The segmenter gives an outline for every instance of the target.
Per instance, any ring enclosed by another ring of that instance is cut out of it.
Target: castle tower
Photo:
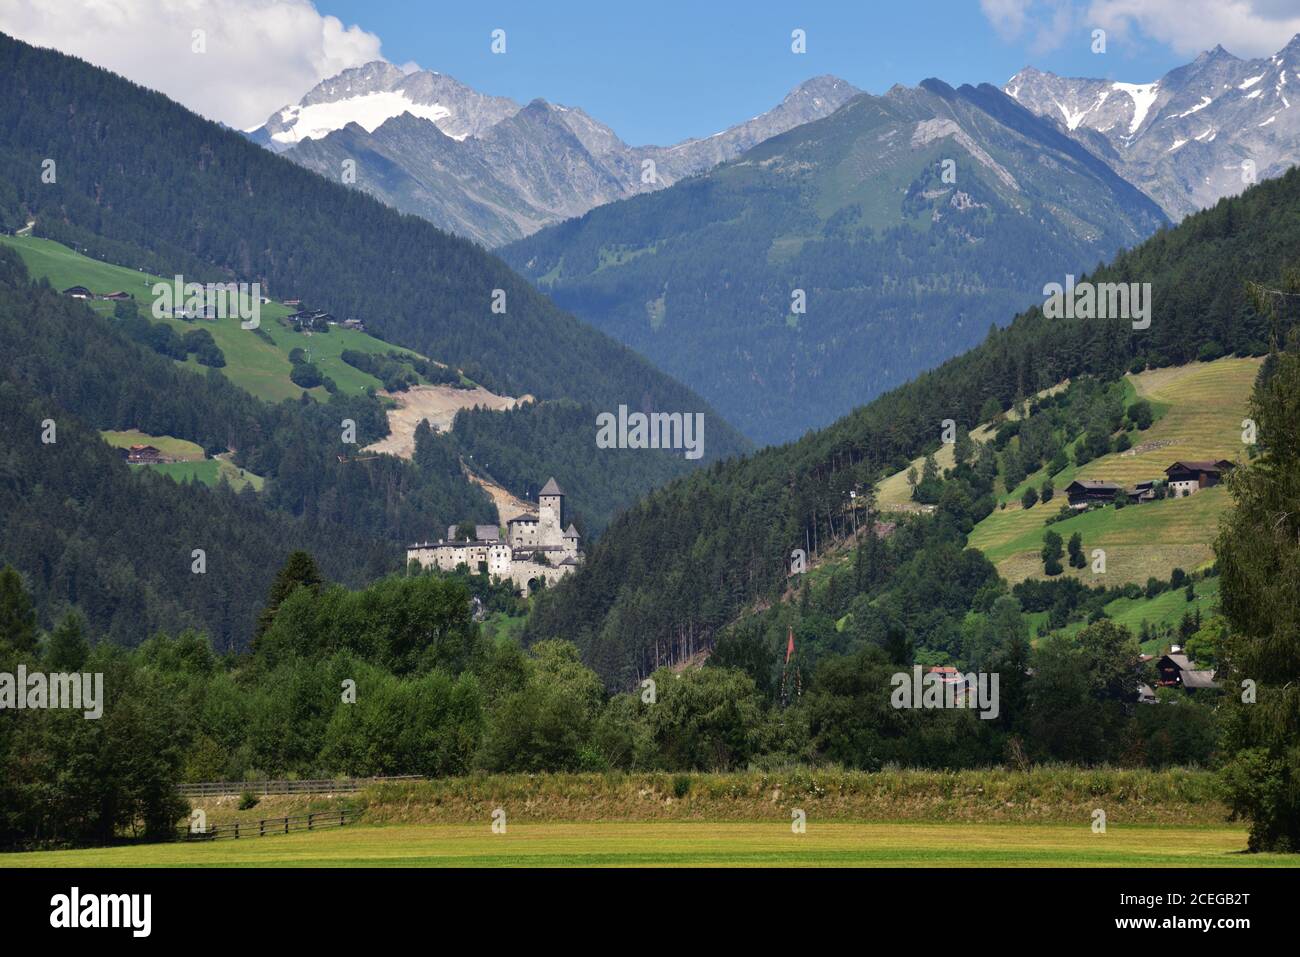
[[[544,547],[561,547],[563,543],[562,535],[563,503],[564,493],[552,476],[539,492],[539,523],[538,544]]]

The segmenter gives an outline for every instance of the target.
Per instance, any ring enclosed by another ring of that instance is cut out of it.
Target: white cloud
[[[1078,16],[1073,0],[980,0],[981,10],[1003,39],[1009,41],[1025,40],[1030,51],[1035,54],[1044,54],[1060,47],[1077,27]]]
[[[1274,54],[1300,31],[1300,10],[1295,0],[1092,0],[1087,17],[1090,22],[1121,35],[1134,28],[1184,55],[1193,55],[1220,44],[1233,54],[1244,57],[1259,57]]]
[[[982,12],[1005,41],[1026,41],[1033,52],[1043,53],[1061,46],[1077,28],[1105,28],[1111,41],[1120,41],[1140,35],[1163,44],[1182,55],[1190,57],[1220,44],[1239,57],[1262,57],[1276,52],[1300,31],[1300,2],[1296,0],[980,0]]]
[[[0,30],[25,41],[75,55],[165,94],[201,114],[240,129],[258,126],[276,109],[297,100],[318,81],[350,67],[381,58],[379,38],[355,26],[345,27],[337,17],[321,15],[309,0],[56,0],[0,0]],[[194,30],[205,30],[206,53],[192,51]]]

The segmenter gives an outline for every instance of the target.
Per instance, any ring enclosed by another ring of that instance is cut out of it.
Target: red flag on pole
[[[792,625],[788,632],[788,640],[785,663],[788,664],[794,652],[795,648]]]

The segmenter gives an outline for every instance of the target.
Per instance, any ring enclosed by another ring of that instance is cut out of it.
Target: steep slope
[[[1051,119],[1112,164],[1118,172],[1157,201],[1175,221],[1226,196],[1239,194],[1251,182],[1280,175],[1300,160],[1300,109],[1292,110],[1292,99],[1300,108],[1300,34],[1271,58],[1240,60],[1219,46],[1151,83],[1133,84],[1083,78],[1066,78],[1028,68],[1008,80],[1004,91],[1031,111]]]
[[[36,401],[58,424],[94,438],[95,451],[81,457],[87,471],[40,483],[41,463],[29,442],[5,443],[4,475],[12,477],[0,561],[14,562],[31,578],[46,621],[67,607],[82,607],[92,583],[102,601],[87,609],[97,630],[134,643],[164,620],[192,622],[229,647],[244,647],[268,578],[289,547],[308,546],[331,577],[356,583],[401,567],[403,544],[459,520],[490,521],[492,500],[462,472],[461,459],[475,454],[475,440],[418,434],[413,459],[355,453],[386,435],[385,406],[365,389],[382,381],[350,364],[338,365],[338,390],[308,385],[286,392],[283,347],[300,334],[288,329],[244,331],[216,322],[151,321],[146,278],[182,274],[187,281],[259,281],[264,291],[365,320],[373,338],[316,334],[295,348],[318,359],[346,341],[362,356],[420,341],[419,355],[452,362],[506,394],[537,396],[542,410],[557,399],[580,411],[593,448],[596,414],[625,403],[639,409],[668,408],[707,415],[706,460],[734,453],[744,443],[695,396],[626,349],[561,312],[501,263],[470,244],[297,167],[163,98],[77,60],[0,37],[0,222],[35,224],[5,244],[40,254],[49,276],[105,291],[121,287],[135,293],[135,302],[83,304],[58,294],[47,281],[30,287],[13,251],[0,250],[11,292],[0,310],[0,390],[24,408]],[[136,489],[99,433],[131,431],[193,444],[266,482],[240,491],[238,515],[206,496],[234,494],[166,481],[157,495]],[[570,463],[578,477],[600,482],[602,501],[573,503],[592,528],[651,486],[695,467],[680,452],[644,450],[618,460],[585,453]],[[226,344],[227,364],[206,369],[165,348],[167,339],[201,331]],[[204,548],[204,541],[223,543],[222,574],[199,580],[166,557],[171,547]],[[509,426],[520,456],[544,460],[551,433],[522,416]],[[115,532],[133,494],[152,511],[137,535]],[[244,361],[240,336],[278,364],[262,369]],[[181,587],[198,580],[215,584],[189,607]],[[138,600],[113,603],[106,596],[139,583]],[[191,516],[196,510],[229,527],[219,536]],[[504,315],[491,312],[494,289],[509,303]],[[266,305],[265,324],[289,310]],[[102,471],[106,494],[92,495]],[[356,445],[343,437],[354,422]],[[104,455],[120,465],[104,470]]]
[[[5,221],[36,220],[35,233],[74,245],[97,257],[166,275],[256,281],[277,298],[299,298],[339,315],[362,319],[371,334],[463,370],[468,377],[501,394],[573,399],[597,412],[619,406],[705,412],[709,423],[709,457],[734,453],[745,444],[701,399],[630,351],[556,308],[497,259],[415,217],[403,216],[356,191],[323,180],[151,92],[69,57],[0,37],[0,98],[5,119],[0,130],[0,203]],[[41,183],[42,159],[56,156],[57,181]]]
[[[472,103],[443,118],[427,107],[380,118],[379,107],[364,108],[376,94],[354,97],[337,81],[330,81],[338,99],[327,116],[307,112],[316,107],[286,108],[251,137],[264,144],[274,125],[308,115],[293,127],[301,135],[285,156],[338,181],[347,160],[354,162],[356,186],[399,210],[421,216],[443,228],[494,247],[614,200],[658,190],[734,157],[764,139],[829,114],[861,91],[834,77],[817,77],[798,86],[774,109],[707,138],[688,140],[673,146],[629,147],[608,127],[579,109],[535,100],[523,108],[486,110],[470,135],[458,135],[451,119],[473,109]],[[393,79],[395,95],[411,91],[412,78]],[[372,63],[373,72],[392,79],[394,68]],[[280,131],[281,140],[287,144],[291,131]],[[385,99],[386,108],[401,108]]]
[[[357,583],[400,566],[399,538],[403,527],[416,528],[420,511],[492,513],[481,492],[437,469],[418,470],[394,459],[365,471],[347,470],[335,460],[339,418],[353,415],[363,436],[374,427],[359,400],[268,406],[215,374],[201,376],[129,340],[114,322],[30,279],[14,252],[0,248],[0,557],[0,565],[12,563],[26,575],[45,625],[69,608],[81,610],[96,633],[133,646],[160,628],[194,627],[206,631],[220,650],[245,648],[271,577],[292,548],[310,549],[330,578]],[[97,430],[129,429],[186,439],[200,451],[223,453],[237,447],[241,466],[275,478],[265,495],[185,484],[129,467]],[[195,548],[203,551],[204,571],[194,571]]]
[[[685,636],[693,647],[703,647],[743,609],[777,599],[787,585],[792,548],[806,548],[811,558],[848,540],[853,534],[848,492],[864,489],[939,446],[945,418],[971,429],[989,417],[981,412],[991,401],[999,410],[1064,380],[1090,375],[1113,381],[1131,369],[1172,366],[1228,354],[1260,355],[1295,327],[1294,313],[1274,328],[1248,304],[1246,281],[1275,282],[1289,264],[1300,235],[1300,171],[1293,170],[1159,233],[1090,276],[1098,282],[1143,281],[1152,283],[1155,308],[1150,328],[1137,331],[1123,320],[1047,319],[1037,307],[1017,317],[1009,327],[991,331],[984,343],[802,440],[688,476],[653,494],[612,524],[579,574],[556,589],[535,608],[527,632],[532,639],[563,635],[579,642],[588,661],[615,683],[654,667],[662,648],[677,646]],[[971,503],[940,500],[936,521],[952,525]]]
[[[1043,283],[1081,269],[1148,235],[1166,221],[1156,206],[1086,150],[991,87],[953,89],[933,79],[917,89],[895,88],[883,97],[861,96],[831,116],[768,140],[720,168],[659,193],[613,204],[504,248],[502,256],[568,307],[694,386],[749,437],[760,442],[783,441],[821,424],[979,340],[991,325],[1041,297]]]

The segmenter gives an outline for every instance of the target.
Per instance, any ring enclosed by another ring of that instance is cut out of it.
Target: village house
[[[1180,687],[1190,691],[1220,687],[1214,680],[1214,671],[1197,669],[1188,657],[1183,653],[1180,646],[1174,645],[1168,654],[1162,656],[1156,661],[1157,683],[1158,687]]]
[[[1193,494],[1201,489],[1218,485],[1224,473],[1234,466],[1230,460],[1205,460],[1203,461],[1176,461],[1165,470],[1168,478],[1168,487],[1172,497],[1181,497]]]
[[[1219,484],[1223,476],[1235,464],[1228,460],[1176,461],[1165,470],[1166,480],[1152,479],[1139,482],[1127,489],[1118,483],[1099,480],[1075,480],[1066,487],[1065,492],[1070,509],[1082,510],[1094,505],[1107,505],[1113,503],[1118,495],[1122,495],[1131,503],[1138,504],[1149,502],[1161,497],[1160,489],[1163,484],[1170,497],[1178,498],[1190,495],[1201,489]]]
[[[1122,491],[1122,486],[1116,483],[1103,481],[1074,480],[1065,490],[1070,509],[1084,509],[1094,504],[1109,504],[1114,502],[1116,495]]]
[[[84,286],[74,286],[63,290],[63,295],[76,299],[93,299],[94,297],[92,292]]]
[[[452,571],[463,564],[471,570],[512,582],[527,595],[540,583],[551,585],[576,570],[583,560],[579,547],[580,536],[573,524],[563,527],[565,493],[551,477],[539,493],[538,513],[521,515],[509,520],[504,539],[498,526],[476,525],[473,539],[456,540],[457,526],[448,526],[446,538],[434,543],[416,543],[407,547],[407,560],[417,562],[421,567]]]
[[[123,450],[124,457],[130,464],[162,464],[172,460],[167,457],[157,448],[151,445],[143,444],[135,444]]]
[[[106,294],[102,297],[104,300],[115,301],[122,301],[129,300],[133,298],[130,294],[124,291],[118,290]]]
[[[1154,479],[1136,483],[1127,493],[1129,500],[1134,503],[1141,503],[1155,500],[1156,496],[1156,488],[1158,481]]]

